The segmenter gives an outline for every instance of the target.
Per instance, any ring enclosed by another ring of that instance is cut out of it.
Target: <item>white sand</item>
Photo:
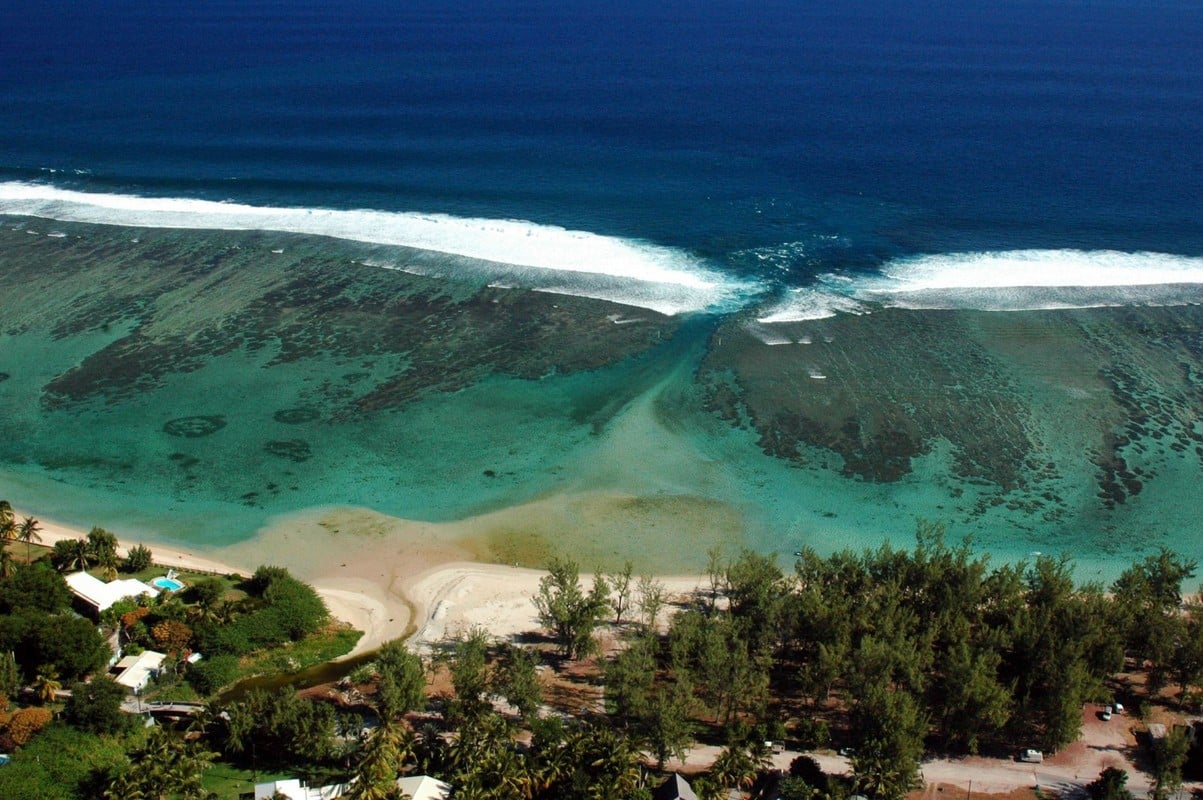
[[[345,659],[376,649],[385,643],[408,634],[413,645],[426,651],[446,638],[479,626],[497,641],[540,629],[533,601],[544,571],[471,562],[472,553],[457,541],[475,532],[479,522],[438,525],[400,520],[361,509],[326,509],[301,513],[259,533],[254,539],[216,551],[212,556],[156,543],[147,543],[156,564],[200,571],[249,574],[263,563],[283,565],[312,585],[325,602],[332,616],[365,633]],[[705,585],[706,578],[695,576],[658,577],[669,599],[679,600]],[[86,531],[42,519],[42,543],[52,545],[61,539],[86,538]],[[118,551],[123,557],[136,542],[120,543]],[[588,586],[593,576],[584,574],[581,581]]]

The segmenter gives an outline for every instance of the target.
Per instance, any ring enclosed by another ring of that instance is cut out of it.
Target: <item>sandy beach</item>
[[[405,633],[412,617],[410,606],[405,599],[370,581],[351,577],[342,579],[332,578],[313,585],[334,618],[364,632],[356,647],[343,658],[347,658],[376,649],[384,643]],[[223,574],[239,573],[248,575],[263,562],[205,555],[154,542],[123,541],[119,537],[118,555],[125,557],[131,547],[142,543],[152,551],[154,563],[167,567]],[[39,517],[41,544],[52,546],[59,541],[85,538],[88,531]],[[17,510],[18,519],[26,515],[29,511]]]
[[[539,629],[533,602],[543,570],[476,562],[473,544],[487,525],[477,521],[441,525],[400,520],[362,509],[328,509],[297,515],[240,544],[212,551],[191,550],[152,541],[125,540],[117,530],[119,555],[124,557],[130,548],[141,543],[151,549],[156,565],[224,574],[249,574],[262,563],[282,565],[314,586],[334,617],[365,633],[345,659],[371,651],[392,640],[405,637],[418,649],[426,652],[446,638],[478,626],[494,638],[503,639]],[[52,546],[59,540],[86,538],[86,530],[39,517],[42,544]],[[658,576],[670,598],[680,598],[702,587],[704,576]],[[585,573],[581,581],[587,586],[593,575]],[[19,509],[18,517],[30,513]]]
[[[418,652],[429,653],[448,638],[477,627],[497,641],[540,629],[532,599],[545,572],[541,570],[471,561],[472,545],[466,534],[480,531],[481,520],[441,525],[404,521],[360,509],[318,509],[283,521],[243,544],[203,553],[146,541],[157,564],[191,570],[248,574],[262,563],[282,564],[314,586],[335,618],[365,632],[347,658],[371,651],[389,641],[404,637]],[[1083,709],[1083,739],[1040,767],[994,759],[932,759],[922,765],[926,784],[974,788],[984,793],[1007,793],[1034,785],[1074,788],[1106,766],[1121,766],[1137,777],[1133,786],[1147,789],[1145,777],[1120,753],[1131,744],[1127,726],[1099,722],[1092,706]],[[706,589],[707,577],[697,575],[657,576],[667,595],[665,618],[674,610],[672,604]],[[670,765],[687,770],[705,769],[718,754],[718,747],[697,744],[684,760]],[[40,519],[42,544],[87,536],[84,530]],[[812,753],[829,773],[847,773],[849,763],[841,756]],[[784,769],[798,753],[790,750],[775,757],[775,765]],[[122,556],[139,541],[125,541],[118,548]],[[588,586],[593,575],[582,573],[581,582]]]

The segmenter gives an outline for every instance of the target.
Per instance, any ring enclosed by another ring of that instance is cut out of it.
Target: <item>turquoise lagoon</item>
[[[976,548],[1008,561],[1066,552],[1085,578],[1106,578],[1140,554],[1165,545],[1195,559],[1203,554],[1196,507],[1203,461],[1200,309],[1190,306],[996,312],[891,308],[779,323],[757,322],[762,306],[665,316],[647,308],[502,285],[468,271],[438,273],[411,251],[294,234],[169,230],[53,222],[55,238],[39,231],[50,224],[9,216],[0,230],[0,409],[0,494],[46,518],[200,548],[231,546],[310,508],[361,507],[404,519],[449,522],[553,497],[600,498],[578,529],[563,530],[543,548],[665,570],[698,569],[710,544],[775,553],[787,564],[797,550],[910,546],[917,517],[946,522],[953,540],[971,535]]]

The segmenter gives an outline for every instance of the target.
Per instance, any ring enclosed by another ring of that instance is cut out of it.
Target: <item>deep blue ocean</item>
[[[1203,255],[1203,3],[1168,0],[949,2],[930,0],[811,2],[634,2],[409,0],[405,2],[7,2],[0,53],[0,181],[34,181],[77,190],[227,200],[260,205],[440,212],[454,216],[519,219],[684,248],[727,270],[767,274],[788,284],[834,269],[866,270],[895,255],[1054,247]]]

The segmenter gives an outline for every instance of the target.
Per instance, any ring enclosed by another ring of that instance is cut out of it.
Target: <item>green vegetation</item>
[[[260,769],[242,768],[226,762],[216,761],[202,774],[202,787],[213,800],[240,800],[241,795],[245,794],[256,782],[264,782],[292,777],[293,773]]]
[[[150,550],[143,545],[139,544],[129,548],[124,566],[124,569],[128,572],[136,573],[146,570],[152,566],[152,554]]]
[[[126,696],[124,688],[108,678],[97,677],[87,683],[77,682],[71,685],[71,695],[65,707],[64,718],[76,729],[94,733],[118,734],[129,730],[133,723],[133,718],[121,711],[121,705]]]
[[[203,697],[213,694],[219,689],[248,677],[275,674],[287,674],[300,671],[312,666],[331,661],[351,651],[363,633],[346,627],[326,626],[296,642],[289,641],[278,646],[257,651],[241,658],[228,654],[218,654],[188,668],[187,678],[192,685]],[[199,680],[195,678],[198,668],[202,668],[205,678]],[[219,682],[213,683],[216,678],[225,678]]]
[[[0,580],[0,653],[7,653],[14,659],[22,680],[33,681],[40,675],[54,675],[63,680],[75,680],[102,668],[109,658],[109,652],[104,640],[91,623],[74,615],[69,608],[70,594],[61,576],[41,563],[17,567],[9,577]]]
[[[155,647],[169,655],[148,694],[164,698],[198,699],[186,676],[208,694],[248,673],[291,671],[326,661],[351,650],[360,633],[328,624],[328,612],[313,590],[278,567],[262,567],[252,578],[220,577],[180,571],[189,588],[185,592],[122,601],[101,614],[100,627],[74,612],[62,572],[87,568],[103,579],[113,579],[120,567],[145,580],[159,575],[145,547],[134,547],[124,564],[117,557],[118,541],[110,532],[94,527],[85,539],[60,541],[52,548],[34,546],[40,539],[37,520],[14,521],[7,501],[0,503],[0,677],[0,749],[12,751],[12,762],[0,770],[0,797],[64,800],[72,798],[207,798],[211,790],[204,778],[212,755],[206,742],[229,736],[228,723],[217,725],[203,712],[194,719],[198,732],[212,728],[200,744],[184,740],[176,730],[156,729],[148,735],[135,717],[121,709],[128,693],[102,672],[111,655],[105,636],[116,631],[127,654]],[[332,728],[321,708],[285,691],[280,702],[253,709],[258,725],[286,733],[306,759],[318,754],[319,728]],[[204,637],[228,646],[190,668],[185,659]],[[13,558],[7,546],[14,540],[26,543],[25,559]],[[9,708],[9,698],[28,704]],[[317,713],[318,723],[305,723]],[[66,686],[66,702],[58,694]],[[331,740],[327,756],[336,751]]]
[[[634,579],[631,565],[584,588],[577,563],[556,558],[532,599],[551,642],[531,648],[492,641],[485,630],[469,630],[450,642],[429,662],[396,641],[329,693],[347,705],[313,701],[286,687],[209,705],[176,728],[146,731],[121,709],[124,691],[100,673],[108,652],[94,624],[70,613],[64,579],[45,562],[109,570],[118,543],[103,529],[28,566],[15,562],[0,579],[0,696],[21,697],[22,705],[0,711],[0,742],[15,749],[13,763],[0,771],[0,796],[40,798],[235,797],[268,770],[322,784],[356,779],[351,798],[390,798],[396,777],[417,770],[453,783],[458,797],[533,800],[572,798],[647,798],[656,780],[646,765],[684,756],[698,738],[723,749],[693,788],[706,800],[749,788],[769,763],[768,742],[789,738],[795,747],[851,746],[852,776],[826,776],[811,759],[797,758],[780,784],[781,798],[843,798],[857,792],[875,800],[899,800],[918,784],[920,760],[927,755],[1061,748],[1079,736],[1083,702],[1110,700],[1119,670],[1144,672],[1146,697],[1124,697],[1134,705],[1186,701],[1203,677],[1203,613],[1183,604],[1182,587],[1196,566],[1164,551],[1133,564],[1111,587],[1074,585],[1068,560],[1038,556],[1032,563],[994,567],[964,544],[949,547],[942,526],[920,522],[916,547],[820,556],[805,550],[789,573],[761,554],[710,552],[707,587],[682,605],[670,606],[663,587],[649,577]],[[208,697],[248,674],[293,671],[346,653],[359,634],[335,627],[314,591],[279,567],[263,566],[249,579],[192,575],[183,593],[118,604],[101,619],[130,650],[152,647],[171,654],[154,690],[162,697]],[[1180,787],[1189,756],[1185,734],[1175,728],[1151,752],[1154,797],[1168,797]],[[1095,800],[1130,800],[1124,773],[1108,769],[1087,788]],[[609,648],[601,653],[598,633],[609,619]],[[188,666],[185,656],[196,649],[207,658]],[[60,706],[57,690],[66,684],[72,697]],[[550,680],[539,668],[557,667]]]
[[[0,770],[0,796],[25,800],[78,800],[95,797],[103,790],[104,776],[126,762],[126,749],[136,745],[141,731],[129,737],[100,736],[81,731],[62,723],[53,723],[15,754],[10,764]]]
[[[608,608],[608,588],[602,575],[596,576],[592,590],[587,594],[579,586],[579,567],[574,562],[553,558],[548,567],[548,575],[541,580],[538,594],[533,600],[538,611],[540,622],[551,630],[564,655],[569,658],[580,658],[592,654],[595,648],[593,633]]]

